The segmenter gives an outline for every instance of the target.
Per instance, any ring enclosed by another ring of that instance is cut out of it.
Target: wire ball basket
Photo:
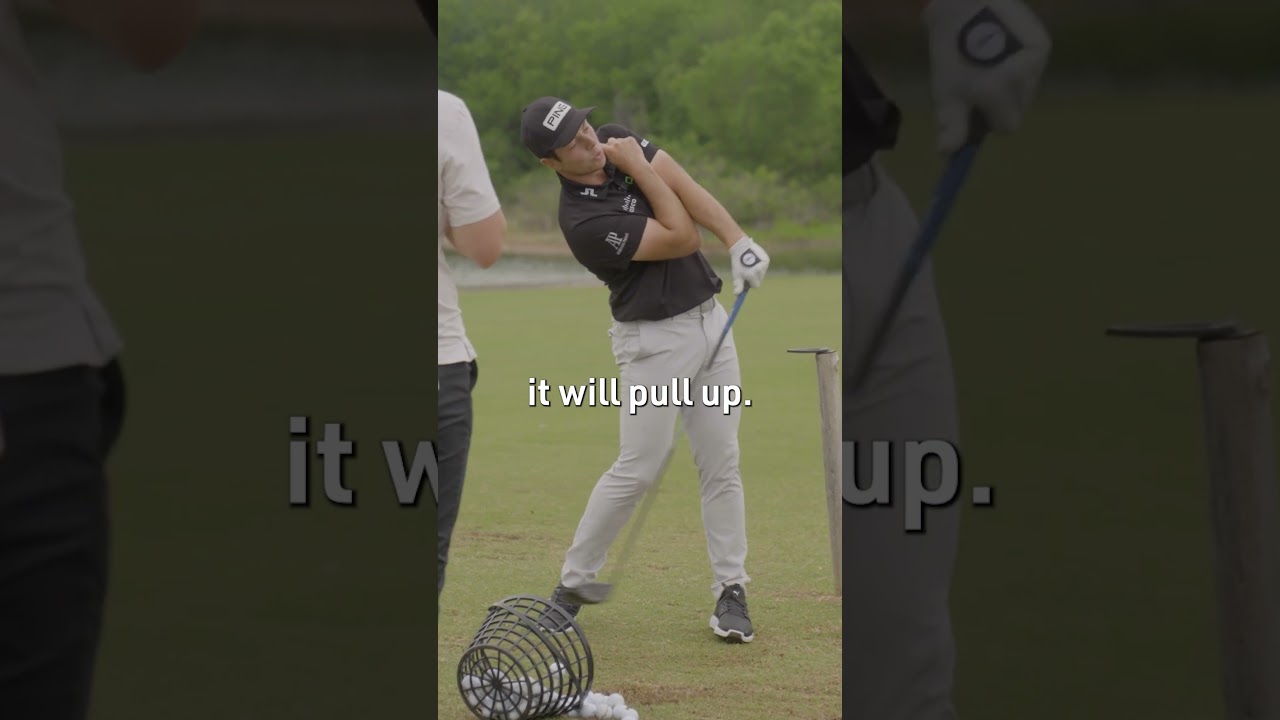
[[[457,672],[459,690],[468,709],[481,720],[532,720],[560,716],[580,707],[591,689],[594,677],[594,661],[586,638],[572,616],[550,601],[536,596],[515,595],[491,605],[484,622],[463,654]]]

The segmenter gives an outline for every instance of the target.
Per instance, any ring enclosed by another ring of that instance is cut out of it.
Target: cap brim
[[[571,143],[576,135],[583,122],[597,107],[591,106],[583,108],[576,108],[569,112],[562,121],[558,129],[553,149],[557,149]]]

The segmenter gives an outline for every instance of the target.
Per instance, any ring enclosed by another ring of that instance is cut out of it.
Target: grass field
[[[423,162],[432,141],[424,134],[286,133],[72,141],[66,159],[95,279],[122,329],[131,394],[125,431],[113,463],[114,567],[93,719],[280,720],[420,717],[427,697],[420,676],[431,660],[432,500],[417,508],[398,508],[377,440],[415,442],[435,435],[424,283],[431,264],[430,219],[420,199],[432,182]],[[332,506],[322,499],[320,463],[312,463],[312,507],[288,506],[288,417],[309,414],[313,440],[325,422],[341,422],[357,453],[345,462],[346,485],[356,491],[356,509]]]
[[[431,437],[429,350],[424,324],[430,246],[425,137],[290,134],[73,142],[67,159],[94,275],[129,341],[130,418],[114,468],[115,570],[93,720],[182,717],[186,720],[302,720],[421,717],[430,695],[430,517],[398,507],[373,441]],[[937,252],[938,275],[960,383],[966,481],[996,487],[996,507],[967,513],[953,599],[959,648],[958,699],[962,719],[1221,719],[1204,463],[1192,348],[1184,343],[1113,340],[1102,335],[1109,323],[1237,317],[1280,337],[1271,181],[1263,145],[1280,119],[1274,93],[1062,91],[1046,94],[1017,138],[995,138],[982,154]],[[705,567],[687,452],[677,457],[625,593],[583,618],[600,661],[598,686],[623,692],[648,718],[741,717],[718,703],[750,701],[774,716],[826,720],[837,715],[839,603],[829,598],[812,360],[782,353],[788,344],[838,344],[835,282],[777,277],[749,300],[736,326],[752,405],[743,425],[759,640],[746,647],[720,647],[706,629]],[[547,593],[591,483],[614,457],[616,425],[611,411],[525,407],[528,376],[563,382],[610,371],[603,289],[467,292],[465,309],[481,355],[477,445],[437,641],[441,718],[465,718],[452,678],[459,654],[492,601],[514,592]],[[360,454],[346,466],[359,508],[287,507],[286,419],[296,412],[346,424]],[[927,108],[903,89],[908,111],[901,149],[886,161],[921,208],[940,165],[930,151]]]
[[[960,391],[965,482],[996,486],[996,507],[967,513],[953,599],[959,645],[958,698],[961,717],[1062,719],[1088,718],[1222,718],[1207,490],[1194,351],[1189,342],[1120,340],[1103,336],[1104,327],[1116,323],[1238,318],[1280,339],[1280,304],[1276,299],[1273,183],[1260,152],[1280,117],[1280,103],[1272,92],[1224,93],[1159,90],[1110,93],[1084,90],[1046,94],[1017,138],[993,138],[980,157],[937,251],[938,280],[952,339]],[[907,104],[902,149],[886,161],[921,207],[938,172],[926,105],[903,89]]]
[[[751,645],[727,646],[708,630],[711,582],[699,511],[697,474],[685,443],[677,450],[623,584],[609,604],[584,609],[580,619],[596,660],[596,690],[621,693],[644,717],[683,720],[712,717],[763,718],[839,718],[840,602],[834,595],[827,536],[815,368],[811,356],[786,354],[787,347],[840,344],[838,275],[802,278],[774,277],[748,298],[734,327],[742,366],[744,395],[753,405],[744,409],[740,436],[750,544],[748,596],[758,636]],[[608,341],[607,290],[600,288],[469,290],[462,298],[468,330],[480,353],[475,403],[476,428],[461,519],[455,535],[439,630],[439,718],[453,720],[471,717],[456,691],[456,665],[492,603],[512,594],[530,593],[546,597],[557,582],[560,564],[593,484],[617,456],[618,411],[614,408],[529,407],[529,377],[544,379],[551,385],[581,384],[594,377],[617,377]],[[720,301],[728,307],[733,302],[727,288]]]

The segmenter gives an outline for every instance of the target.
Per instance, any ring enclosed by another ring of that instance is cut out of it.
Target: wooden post
[[[1110,334],[1147,337],[1195,337],[1206,441],[1221,654],[1221,676],[1227,720],[1280,720],[1280,543],[1273,428],[1270,406],[1270,353],[1265,337],[1257,331],[1238,328],[1230,322],[1211,325],[1186,325],[1111,329]]]
[[[841,473],[842,451],[842,417],[839,375],[839,354],[828,348],[800,348],[787,351],[795,353],[811,353],[815,355],[824,468],[830,546],[836,595],[842,597],[842,519],[843,505]]]

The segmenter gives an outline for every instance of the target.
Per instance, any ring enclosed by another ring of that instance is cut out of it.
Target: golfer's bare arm
[[[113,49],[141,71],[153,71],[162,68],[174,59],[185,47],[198,28],[200,17],[199,0],[48,0],[49,4],[69,22]]]
[[[720,202],[698,183],[664,150],[659,150],[652,161],[652,167],[675,193],[693,220],[713,233],[727,248],[746,235],[738,224]]]
[[[446,226],[446,236],[458,251],[482,268],[489,268],[498,260],[502,252],[507,230],[507,225],[503,211],[499,209],[488,217],[477,222],[459,226]]]
[[[648,221],[643,237],[632,259],[642,261],[664,260],[684,257],[701,249],[701,239],[690,213],[677,195],[651,164],[647,164],[632,176],[650,204],[655,216]]]

